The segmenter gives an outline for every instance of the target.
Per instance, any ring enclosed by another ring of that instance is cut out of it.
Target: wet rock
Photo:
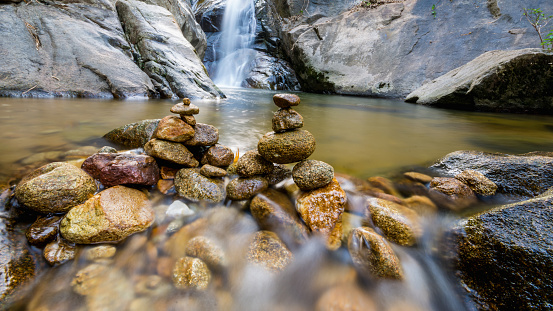
[[[274,164],[274,168],[271,173],[270,173],[264,177],[267,178],[267,179],[270,185],[275,185],[287,179],[287,178],[291,178],[292,174],[291,170],[287,167],[285,165],[279,164]]]
[[[176,200],[168,207],[166,212],[165,212],[168,217],[176,218],[190,216],[195,214],[193,210],[189,209],[191,208],[183,202],[179,200]]]
[[[68,241],[79,244],[87,244],[105,242],[116,242],[124,239],[128,236],[134,233],[143,231],[149,227],[154,221],[154,212],[151,207],[147,196],[141,191],[121,186],[116,186],[105,190],[96,195],[84,203],[71,209],[62,220],[60,226],[61,235]]]
[[[343,243],[347,245],[350,234],[354,229],[361,227],[367,223],[366,219],[362,216],[345,211],[342,215],[342,234],[341,238]],[[351,198],[348,198],[348,204],[351,200]]]
[[[209,148],[206,153],[202,159],[202,164],[208,164],[219,167],[226,167],[233,163],[234,159],[234,154],[230,148],[219,144],[217,144]]]
[[[370,217],[375,225],[381,229],[387,239],[400,245],[407,246],[413,246],[422,235],[423,231],[418,215],[412,210],[408,208],[386,200],[378,199],[368,199],[367,202],[368,207],[366,211],[366,218]]]
[[[241,86],[250,88],[274,90],[295,91],[299,91],[301,87],[297,78],[295,72],[287,61],[269,55],[263,51],[256,50],[256,54],[254,60],[251,62],[246,70],[247,74],[246,78],[242,81]],[[257,6],[261,6],[258,2]]]
[[[92,261],[100,259],[107,259],[111,258],[115,255],[116,251],[117,250],[115,246],[111,245],[99,245],[101,246],[96,246],[85,251],[85,258],[90,261]]]
[[[26,234],[27,239],[30,245],[41,246],[55,239],[58,234],[59,230],[59,224],[61,220],[61,216],[39,216],[35,222],[27,229]]]
[[[202,235],[207,232],[208,226],[208,222],[206,218],[200,218],[186,225],[181,228],[174,234],[170,237],[164,245],[163,250],[171,256],[175,260],[182,257],[186,256],[186,246],[189,240],[196,236]]]
[[[200,169],[180,169],[175,178],[175,188],[180,195],[192,201],[206,201],[215,203],[223,200],[226,195],[224,185],[224,181],[221,179],[214,179],[208,178],[200,174]]]
[[[545,310],[550,308],[553,297],[553,292],[549,289],[553,288],[553,243],[553,197],[549,195],[543,197],[501,206],[460,221],[446,235],[446,240],[450,250],[448,261],[453,263],[468,295],[481,309],[514,310]]]
[[[454,176],[465,170],[470,169],[480,172],[498,186],[497,193],[514,195],[526,197],[533,197],[542,193],[553,186],[553,157],[532,154],[519,156],[495,153],[489,153],[474,151],[457,151],[447,155],[436,163],[430,167],[442,175]]]
[[[342,190],[336,179],[333,179],[331,183],[324,187],[300,194],[296,201],[296,209],[303,220],[311,230],[311,231],[321,233],[325,235],[329,235],[340,218],[345,206],[347,199],[345,191]]]
[[[384,193],[392,195],[397,196],[399,195],[397,191],[393,182],[387,178],[380,176],[375,176],[367,179],[368,183],[373,187],[381,190],[385,192]]]
[[[427,215],[434,214],[438,211],[438,207],[432,202],[432,200],[425,196],[412,196],[403,200],[403,204],[408,207],[412,209],[420,215]]]
[[[174,181],[173,179],[163,180],[165,179],[160,179],[157,184],[157,188],[161,193],[166,194],[175,194],[176,192],[176,190],[174,188]]]
[[[179,103],[175,105],[169,110],[173,113],[181,115],[181,117],[186,116],[190,116],[194,115],[199,114],[199,107],[195,105],[189,103],[187,104],[183,103]]]
[[[255,176],[253,177],[241,177],[231,180],[227,187],[227,197],[232,200],[244,200],[249,199],[268,188],[269,184],[265,177]]]
[[[103,136],[107,140],[121,147],[130,149],[135,148],[140,148],[144,146],[151,138],[161,119],[152,119],[150,120],[144,120],[139,122],[133,123],[120,127],[109,132]]]
[[[117,185],[127,184],[149,186],[156,184],[159,178],[160,173],[155,159],[149,156],[143,155],[128,154],[106,153],[98,153],[88,158],[83,162],[82,169],[96,179],[98,179],[104,186],[109,187]]]
[[[110,146],[105,146],[101,148],[96,152],[99,153],[116,153],[118,152],[117,149],[114,148]]]
[[[76,252],[75,246],[60,239],[61,240],[52,241],[46,245],[43,251],[43,255],[47,262],[51,265],[61,264],[67,261],[71,260],[75,258]]]
[[[82,277],[81,270],[73,281],[88,280],[87,289],[81,292],[85,297],[86,306],[87,310],[126,310],[128,306],[134,297],[133,284],[120,269],[107,266],[104,269],[96,267],[96,275],[92,269],[85,272],[89,272],[88,279]]]
[[[297,162],[306,159],[314,152],[316,144],[315,140],[312,134],[307,131],[298,129],[282,133],[270,132],[264,135],[260,140],[258,144],[258,150],[259,154],[269,161],[280,164],[284,164]]]
[[[225,169],[217,167],[207,164],[206,164],[201,167],[200,172],[203,175],[207,177],[215,177],[213,178],[219,177],[223,177],[227,175],[227,171]]]
[[[98,264],[91,264],[77,272],[71,283],[72,288],[74,292],[80,295],[86,296],[87,294],[91,293],[92,289],[102,283],[102,277],[109,271],[109,267],[104,265]]]
[[[319,311],[374,311],[378,310],[377,304],[372,299],[370,295],[354,284],[347,284],[333,287],[324,292],[317,302],[314,310]]]
[[[406,172],[402,175],[410,180],[417,182],[419,182],[425,184],[430,183],[433,177],[417,172]]]
[[[197,122],[194,116],[188,115],[181,115],[181,119],[187,123],[187,124],[191,126],[195,126],[197,123]]]
[[[221,32],[224,13],[226,5],[226,2],[218,0],[216,1],[206,1],[198,2],[194,7],[194,11],[196,19],[201,26],[204,32]]]
[[[331,182],[334,177],[334,170],[332,166],[324,162],[316,160],[305,160],[300,162],[295,165],[292,171],[292,176],[294,181],[300,189],[305,191],[314,189],[326,186]]]
[[[273,189],[268,189],[254,196],[251,202],[250,209],[252,215],[263,230],[268,230],[276,233],[287,245],[292,246],[302,244],[308,239],[308,229],[298,216],[292,201],[285,194]]]
[[[334,227],[328,236],[327,240],[326,241],[326,248],[331,251],[335,251],[339,249],[340,248],[342,244],[343,228],[342,214],[339,218]]]
[[[160,170],[161,178],[164,179],[174,179],[175,176],[179,169],[170,167],[162,166]]]
[[[196,167],[200,164],[194,157],[194,155],[182,144],[178,143],[155,139],[151,139],[144,147],[145,151],[150,156],[168,161],[189,167]]]
[[[41,213],[60,213],[68,211],[70,208],[85,201],[95,193],[97,188],[93,178],[80,169],[66,163],[59,162],[55,162],[41,167],[24,177],[17,186],[15,190],[15,196],[19,202],[28,208]]]
[[[300,97],[294,94],[275,94],[273,97],[273,102],[280,108],[288,108],[292,106],[296,106],[300,104]]]
[[[294,110],[290,108],[287,109],[281,108],[274,113],[272,121],[272,127],[273,131],[279,133],[284,131],[303,127],[303,117],[298,113]]]
[[[173,283],[178,289],[189,289],[206,290],[211,280],[211,273],[206,264],[201,260],[197,258],[187,257],[182,257],[175,264],[172,275]]]
[[[218,142],[219,138],[219,133],[217,128],[211,125],[201,123],[197,123],[194,127],[195,133],[193,137],[189,140],[183,143],[188,146],[210,146],[214,145]]]
[[[275,233],[268,231],[260,231],[255,233],[250,243],[247,254],[247,261],[252,264],[262,267],[272,272],[279,272],[285,269],[293,260],[293,255]]]
[[[187,243],[186,248],[186,255],[192,257],[198,258],[208,265],[208,267],[216,271],[222,271],[227,265],[227,261],[226,256],[222,248],[214,242],[208,238],[204,236],[198,236],[193,238]]]
[[[459,180],[468,186],[472,190],[476,193],[483,196],[489,196],[494,195],[497,189],[497,185],[482,174],[482,173],[472,170],[466,170],[454,177]]]
[[[269,174],[274,168],[274,164],[262,157],[258,152],[254,150],[250,150],[240,157],[236,163],[236,171],[240,176],[245,177],[250,177],[256,175],[260,175]]]
[[[454,211],[459,211],[477,203],[477,199],[473,191],[466,185],[457,179],[444,177],[436,177],[431,181],[430,186],[429,194],[432,199],[440,205],[445,207]]]
[[[162,140],[166,140],[176,142],[184,142],[188,140],[193,137],[195,132],[193,128],[188,124],[180,118],[175,116],[167,116],[161,119],[154,133],[153,134],[152,138],[157,138]]]
[[[348,243],[348,249],[355,266],[361,273],[369,277],[403,280],[403,271],[399,259],[388,242],[371,228],[367,227],[360,227],[353,229],[349,236]]]

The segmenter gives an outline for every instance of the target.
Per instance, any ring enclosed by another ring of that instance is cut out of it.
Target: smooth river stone
[[[19,203],[32,210],[41,213],[62,213],[66,212],[73,207],[85,201],[93,195],[97,189],[94,179],[82,170],[70,164],[59,162],[54,162],[41,167],[32,172],[23,178],[17,186],[15,190],[15,196]]]
[[[382,199],[370,198],[367,202],[368,207],[365,213],[366,218],[371,218],[374,224],[381,229],[387,239],[400,245],[405,246],[413,246],[422,235],[423,231],[418,214],[413,210],[407,207]]]
[[[359,271],[367,277],[373,277],[403,280],[403,272],[400,261],[389,243],[381,236],[375,232],[372,228],[366,227],[360,227],[352,230],[348,239],[348,249],[355,267]]]
[[[231,200],[245,200],[249,199],[268,188],[269,184],[266,178],[259,176],[252,177],[241,177],[231,180],[227,186],[227,197]]]
[[[274,168],[274,164],[263,157],[255,150],[250,150],[240,157],[236,163],[236,173],[243,177],[250,177],[256,175],[263,175],[268,174],[272,172]]]
[[[187,141],[182,143],[187,146],[210,146],[214,145],[218,142],[219,138],[219,133],[217,128],[211,125],[201,123],[197,123],[194,127],[195,133],[193,137]]]
[[[26,234],[27,239],[30,245],[41,246],[51,241],[57,237],[59,230],[59,224],[61,220],[61,216],[53,216],[45,217],[39,216],[33,224],[27,229]]]
[[[62,239],[50,242],[43,250],[43,256],[50,265],[62,264],[67,261],[74,259],[76,254],[76,250],[75,246],[64,241]]]
[[[184,142],[188,140],[194,136],[195,130],[190,125],[180,118],[175,116],[167,116],[162,118],[152,136],[152,138],[156,138],[176,142]]]
[[[455,176],[455,178],[459,180],[468,186],[472,190],[476,193],[483,196],[489,196],[494,195],[498,188],[496,184],[481,173],[477,171],[473,170],[466,170]]]
[[[296,201],[296,209],[311,231],[320,233],[329,236],[340,219],[340,217],[344,210],[347,199],[346,193],[340,186],[335,177],[331,183],[324,187],[302,193]]]
[[[308,158],[315,150],[316,144],[315,139],[311,133],[307,131],[299,129],[282,133],[270,132],[264,135],[260,140],[258,144],[258,153],[264,158],[269,161],[280,164],[284,164],[298,162]]]
[[[305,160],[300,162],[295,165],[292,171],[292,175],[293,179],[296,184],[300,189],[305,191],[314,189],[326,186],[331,182],[334,177],[334,170],[332,166],[324,162],[316,160]]]
[[[190,257],[182,257],[175,264],[172,275],[173,283],[178,289],[187,289],[206,290],[211,280],[211,273],[206,264],[201,259]]]
[[[206,177],[200,174],[200,169],[182,169],[177,172],[174,180],[176,191],[182,196],[187,199],[195,202],[202,201],[206,201],[215,203],[220,202],[226,197],[224,182],[221,178],[214,179]]]
[[[104,135],[105,139],[122,147],[131,149],[132,148],[140,148],[144,146],[151,138],[153,133],[157,127],[160,119],[150,119],[126,125],[113,130]]]
[[[209,268],[215,271],[220,271],[224,270],[227,265],[227,261],[226,256],[222,248],[210,239],[204,236],[198,236],[193,238],[187,243],[186,248],[186,255],[192,257],[198,258],[207,264]]]
[[[260,231],[255,233],[250,243],[247,255],[247,261],[255,265],[260,266],[272,272],[279,272],[285,269],[293,260],[293,255],[286,246],[275,233],[268,231]]]
[[[62,236],[68,241],[79,244],[88,244],[104,242],[116,242],[121,241],[130,235],[134,233],[143,231],[150,227],[154,220],[154,212],[146,194],[138,190],[121,186],[116,186],[107,189],[96,195],[82,204],[71,209],[62,220],[60,224],[60,231]]]
[[[232,150],[228,147],[218,144],[216,144],[208,149],[204,155],[201,162],[203,164],[208,164],[219,167],[226,167],[233,163],[234,159],[234,154]]]
[[[277,107],[282,108],[287,108],[292,106],[296,106],[300,104],[300,97],[294,94],[275,94],[273,97],[273,101]]]
[[[478,201],[477,197],[470,187],[459,180],[454,178],[444,177],[434,177],[430,183],[429,195],[431,199],[439,205],[440,205],[454,211],[460,211],[477,203]]]
[[[179,103],[175,105],[169,110],[173,113],[186,116],[190,116],[192,115],[199,114],[199,107],[195,105],[191,104],[187,105],[183,103]]]
[[[375,311],[380,310],[370,294],[355,284],[340,284],[331,288],[324,292],[318,300],[313,310],[316,311]],[[389,310],[406,310],[415,311],[408,308],[403,309],[386,309]]]
[[[303,127],[303,117],[298,113],[294,110],[290,108],[286,109],[285,108],[281,108],[273,114],[272,123],[272,128],[274,132],[283,132],[285,131]]]
[[[152,139],[144,146],[145,152],[150,156],[171,162],[189,167],[197,167],[199,163],[194,157],[194,155],[183,145],[179,143],[172,142],[156,139]]]
[[[226,170],[225,169],[210,165],[211,164],[206,164],[201,167],[200,172],[203,176],[210,177],[223,177],[227,175],[228,174]]]

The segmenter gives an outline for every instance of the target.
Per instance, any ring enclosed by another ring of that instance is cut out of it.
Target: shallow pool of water
[[[409,104],[396,100],[366,98],[299,93],[302,103],[296,109],[304,118],[304,128],[314,135],[317,141],[317,148],[311,158],[325,161],[334,166],[336,171],[361,177],[390,172],[402,167],[426,165],[450,152],[463,149],[471,149],[494,152],[519,153],[534,151],[553,151],[553,117],[548,116],[482,113],[444,110]],[[0,178],[6,179],[31,156],[39,152],[64,151],[91,144],[100,146],[106,143],[98,139],[115,127],[145,119],[160,118],[170,114],[169,109],[176,101],[162,100],[138,101],[116,101],[73,99],[20,99],[0,98]],[[199,122],[211,124],[219,128],[220,142],[242,153],[255,148],[260,137],[271,130],[272,113],[277,110],[271,99],[275,92],[244,89],[225,89],[228,99],[216,101],[192,101],[200,107]]]

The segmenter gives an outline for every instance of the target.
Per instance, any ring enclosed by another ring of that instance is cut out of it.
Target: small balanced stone
[[[190,99],[188,98],[183,98],[183,100],[182,100],[184,105],[190,105],[191,103]]]
[[[276,106],[280,108],[287,108],[292,106],[296,106],[300,104],[300,100],[299,96],[292,94],[276,94],[273,96],[273,100]]]
[[[189,116],[197,114],[199,114],[199,107],[195,105],[191,104],[187,105],[180,103],[175,105],[169,110],[173,113],[181,115]]]
[[[272,128],[274,132],[283,132],[289,130],[303,127],[303,117],[299,113],[294,110],[290,108],[282,108],[278,110],[273,114],[272,124]]]

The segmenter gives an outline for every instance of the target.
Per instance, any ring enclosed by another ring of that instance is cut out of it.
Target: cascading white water
[[[220,52],[214,65],[215,69],[212,79],[219,86],[237,87],[241,86],[242,81],[246,78],[247,73],[247,69],[254,58],[256,53],[251,47],[255,38],[256,25],[255,8],[254,0],[228,0],[225,10],[223,19]]]

